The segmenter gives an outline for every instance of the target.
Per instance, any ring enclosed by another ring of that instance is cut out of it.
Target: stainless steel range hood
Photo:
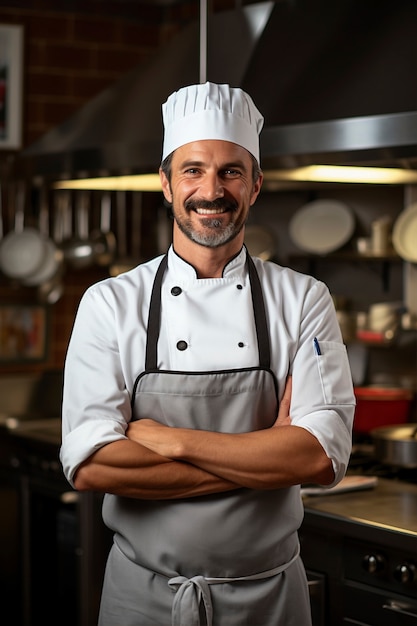
[[[263,2],[211,15],[209,21],[207,55],[207,79],[217,82],[227,82],[248,91],[265,117],[265,126],[261,136],[262,168],[290,168],[314,163],[383,165],[413,168],[417,165],[417,2],[413,0],[337,0],[289,0],[280,2]],[[79,112],[23,151],[16,163],[23,171],[50,179],[118,174],[156,172],[159,165],[162,140],[161,104],[173,90],[199,80],[199,24],[190,25],[145,67],[136,68],[84,106]]]

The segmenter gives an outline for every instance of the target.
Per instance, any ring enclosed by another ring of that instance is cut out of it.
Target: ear
[[[263,173],[261,172],[257,180],[254,184],[253,186],[252,193],[250,201],[250,206],[252,206],[255,202],[260,192],[262,186],[263,178]]]
[[[159,172],[159,174],[163,193],[165,198],[167,202],[172,203],[172,196],[171,189],[169,181],[164,173],[160,167]]]

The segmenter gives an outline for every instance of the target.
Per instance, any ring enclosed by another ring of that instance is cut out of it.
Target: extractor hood
[[[284,0],[280,2],[263,2],[209,15],[207,45],[207,80],[226,83],[246,89],[265,117],[265,125],[261,135],[262,168],[292,168],[316,163],[402,166],[412,169],[417,165],[417,2],[413,0]],[[199,82],[199,61],[201,46],[198,23],[192,23],[155,56],[149,64],[134,69],[88,103],[72,117],[46,134],[20,154],[16,165],[30,175],[51,179],[156,172],[159,166],[162,141],[161,105],[171,92],[187,84]]]

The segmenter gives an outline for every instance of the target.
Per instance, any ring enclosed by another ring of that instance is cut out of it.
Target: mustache
[[[210,209],[217,209],[233,211],[237,210],[237,203],[229,200],[225,198],[218,198],[218,199],[211,201],[206,200],[190,199],[186,201],[184,206],[188,210],[196,210],[197,208]]]

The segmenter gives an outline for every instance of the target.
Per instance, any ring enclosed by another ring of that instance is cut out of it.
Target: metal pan
[[[371,431],[371,435],[375,444],[375,455],[378,460],[383,463],[398,467],[409,468],[417,468],[417,423],[413,424],[412,423],[395,426],[388,426],[375,429]]]

